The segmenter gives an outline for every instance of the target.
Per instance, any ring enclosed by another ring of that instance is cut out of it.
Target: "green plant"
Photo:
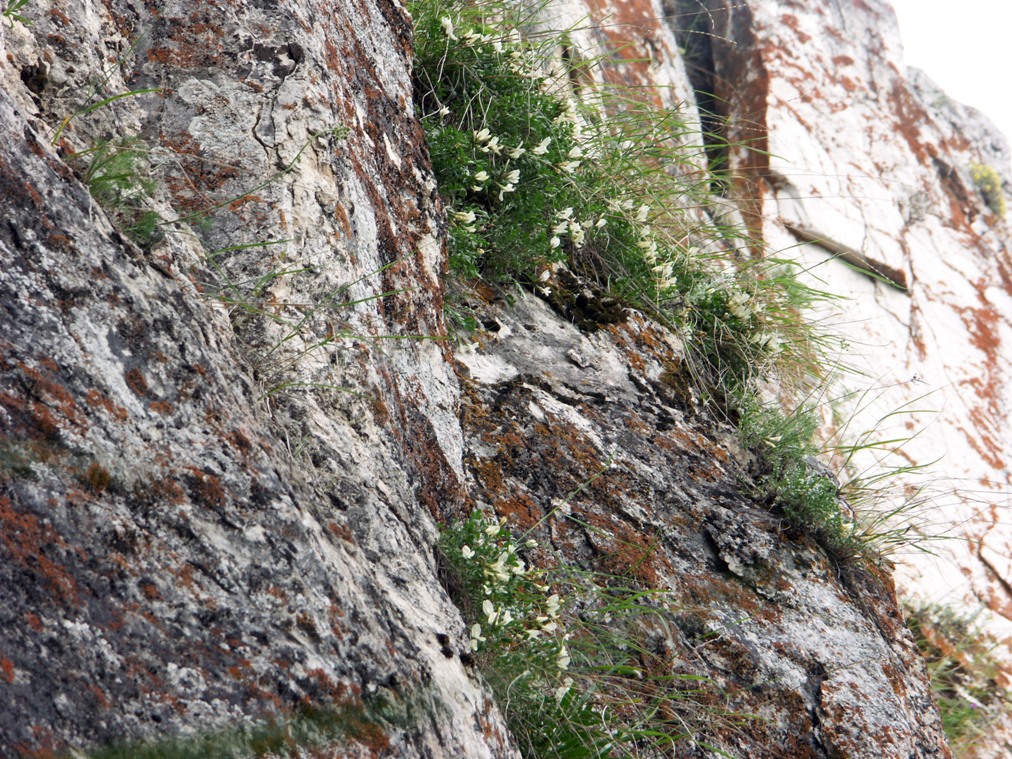
[[[821,399],[831,385],[826,383],[816,388],[790,412],[778,401],[761,401],[755,396],[744,398],[738,407],[738,430],[743,443],[752,450],[756,460],[752,489],[755,495],[780,511],[794,530],[814,535],[835,558],[843,560],[859,557],[876,560],[907,549],[931,554],[931,543],[949,538],[933,529],[927,521],[929,512],[955,496],[955,490],[944,488],[937,476],[928,476],[934,463],[911,464],[902,449],[920,433],[889,434],[889,425],[899,420],[908,424],[919,415],[936,413],[922,404],[929,394],[921,395],[884,414],[860,434],[851,434],[856,419],[864,419],[889,388],[881,387],[852,392],[828,401]],[[833,433],[826,438],[821,428],[824,405],[833,410]],[[927,477],[918,487],[919,477]]]
[[[971,177],[977,189],[981,194],[990,210],[1001,219],[1005,219],[1006,206],[1001,177],[995,169],[989,165],[981,164],[972,164],[970,167]]]
[[[743,401],[739,409],[739,433],[744,444],[754,451],[758,464],[753,487],[757,498],[777,508],[794,529],[814,536],[833,555],[839,558],[848,558],[861,551],[861,544],[857,538],[855,522],[841,511],[840,488],[835,477],[816,461],[821,448],[816,442],[816,432],[819,426],[818,410],[811,406],[802,406],[789,413],[777,402],[762,403],[754,398]]]
[[[933,691],[941,713],[943,730],[955,757],[972,754],[972,749],[986,737],[990,729],[1011,705],[1007,689],[998,683],[1002,671],[994,650],[998,647],[997,641],[980,627],[974,615],[962,614],[949,607],[932,604],[906,604],[906,622],[926,661]]]
[[[156,239],[161,221],[159,214],[149,206],[156,187],[152,174],[147,146],[138,138],[125,138],[113,141],[101,141],[91,148],[72,155],[71,159],[81,167],[82,181],[87,185],[92,196],[107,212],[122,231],[139,245],[146,247]]]
[[[31,1],[29,0],[9,0],[4,8],[2,12],[2,17],[10,20],[13,25],[14,20],[26,25],[30,23],[28,19],[18,12]]]
[[[723,724],[749,718],[703,704],[713,700],[707,679],[682,670],[677,657],[668,647],[657,643],[674,638],[668,624],[675,608],[668,593],[631,587],[621,578],[563,568],[539,569],[523,556],[538,549],[533,541],[511,535],[505,521],[490,522],[477,513],[443,533],[440,551],[447,565],[450,591],[470,626],[472,655],[492,690],[525,757],[588,757],[665,756],[694,744],[724,755],[699,737],[715,723]]]
[[[148,742],[132,742],[95,749],[83,754],[77,751],[73,756],[85,756],[89,759],[236,759],[277,757],[302,755],[300,749],[313,753],[338,747],[358,745],[375,752],[389,748],[389,730],[409,728],[415,722],[418,706],[410,700],[398,702],[391,699],[372,697],[359,700],[350,699],[327,706],[305,706],[290,716],[261,719],[191,735]]]
[[[577,298],[555,274],[562,265],[621,304],[641,309],[685,334],[695,376],[708,394],[721,401],[746,392],[759,378],[775,375],[788,385],[819,372],[820,337],[800,317],[800,309],[826,295],[799,284],[792,263],[778,259],[745,261],[742,253],[758,246],[740,229],[719,222],[718,201],[709,192],[711,177],[701,169],[703,147],[690,145],[692,130],[677,109],[660,109],[629,89],[591,84],[598,62],[579,63],[580,90],[570,88],[572,71],[549,74],[541,67],[571,30],[547,31],[532,39],[520,35],[525,20],[504,4],[419,0],[411,5],[416,34],[415,91],[441,196],[449,211],[450,268],[461,277],[480,276],[497,284],[529,286],[558,308]],[[594,315],[577,323],[593,324]]]
[[[64,133],[70,126],[74,119],[90,114],[120,100],[145,94],[161,92],[159,88],[143,88],[113,95],[86,106],[65,117],[58,128],[54,132],[49,144],[56,145]],[[106,84],[116,67],[112,67],[105,74],[102,81],[96,86],[96,90]]]

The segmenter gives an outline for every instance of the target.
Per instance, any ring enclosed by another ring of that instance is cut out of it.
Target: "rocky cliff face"
[[[348,756],[511,756],[517,749],[470,659],[464,622],[442,587],[434,549],[440,525],[476,507],[538,531],[545,562],[560,560],[675,593],[680,607],[656,632],[658,652],[681,674],[706,677],[711,698],[755,719],[692,723],[698,738],[739,756],[948,756],[922,666],[901,620],[889,576],[874,568],[836,565],[812,539],[792,532],[746,493],[751,457],[680,389],[678,339],[641,317],[585,335],[531,294],[508,305],[485,291],[467,296],[484,327],[474,345],[453,355],[443,320],[444,224],[412,99],[410,18],[395,3],[214,3],[38,0],[23,10],[33,23],[0,25],[2,225],[0,229],[0,569],[3,589],[0,634],[0,744],[5,754],[36,754],[195,731],[327,704],[343,716],[330,748]],[[741,129],[757,130],[794,167],[734,154],[745,221],[775,244],[799,236],[864,263],[877,279],[843,268],[833,281],[890,315],[872,323],[905,351],[897,376],[949,377],[957,428],[986,465],[966,472],[991,483],[1001,465],[1002,360],[998,351],[1005,300],[1002,234],[967,180],[964,155],[992,159],[974,135],[958,139],[960,113],[936,104],[929,84],[904,77],[882,7],[860,3],[803,9],[759,2],[712,7],[708,76]],[[693,97],[675,27],[657,20],[672,8],[595,4],[580,42],[588,52],[632,40],[635,63],[615,68],[630,83],[668,83],[672,101]],[[112,143],[157,180],[154,186],[111,186],[73,154]],[[970,347],[957,368],[939,354],[944,317]],[[965,255],[919,257],[914,250],[958,244]],[[142,236],[142,211],[157,212],[163,224]],[[118,204],[95,203],[102,179]],[[551,13],[583,17],[579,5],[559,5]],[[839,106],[834,128],[820,112]],[[843,151],[844,134],[864,143]]]
[[[974,182],[974,166],[991,166],[1005,188],[1010,182],[1009,144],[984,116],[949,99],[920,72],[905,69],[894,13],[886,2],[749,3],[747,9],[713,1],[702,16],[713,33],[713,81],[734,135],[762,134],[769,154],[740,150],[730,157],[739,170],[739,188],[763,238],[776,249],[798,249],[818,282],[847,298],[830,319],[850,346],[847,357],[865,376],[844,381],[860,400],[842,405],[837,421],[853,430],[875,429],[877,439],[907,439],[890,466],[929,466],[927,477],[907,479],[911,487],[928,485],[923,505],[905,516],[916,534],[953,538],[931,546],[940,556],[910,554],[901,561],[901,576],[910,589],[934,600],[986,603],[996,614],[995,629],[1010,634],[1010,545],[1005,493],[1008,487],[1008,360],[1004,347],[1012,315],[1008,228]],[[858,459],[857,469],[875,470],[875,455]]]
[[[3,124],[2,338],[3,700],[0,734],[4,754],[103,744],[315,703],[334,703],[367,712],[379,700],[414,710],[411,728],[366,735],[348,754],[480,755],[508,753],[505,731],[482,689],[440,640],[461,641],[463,626],[435,576],[433,511],[462,497],[456,379],[441,341],[379,338],[442,334],[439,228],[420,130],[410,111],[410,20],[398,5],[335,8],[331,3],[221,4],[33,3],[31,30],[5,24],[0,118]],[[169,219],[222,203],[221,212],[196,230],[172,225],[144,252],[117,231],[67,164],[68,155],[106,138],[136,137],[150,145],[161,189],[151,203]],[[110,94],[154,87],[159,90],[72,120],[56,146],[49,143],[63,119]],[[249,278],[270,283],[270,320],[246,330]],[[291,384],[320,384],[319,393],[281,392]],[[246,300],[221,306],[223,288]]]

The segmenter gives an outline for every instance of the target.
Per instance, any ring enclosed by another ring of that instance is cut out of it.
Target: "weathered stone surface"
[[[463,413],[470,492],[475,505],[504,517],[518,530],[527,530],[563,562],[639,582],[642,587],[669,589],[678,600],[672,656],[690,673],[712,678],[709,686],[724,692],[731,711],[760,715],[760,720],[722,724],[720,719],[688,726],[698,737],[736,756],[948,757],[918,652],[906,631],[887,574],[866,568],[835,566],[811,540],[788,532],[776,516],[741,494],[748,460],[729,433],[678,395],[672,372],[681,353],[678,342],[640,316],[588,335],[563,322],[540,300],[529,296],[510,306],[485,304],[482,320],[499,328],[457,356],[465,368]]]
[[[79,746],[195,729],[311,703],[388,701],[410,707],[414,725],[390,730],[347,752],[430,756],[507,754],[505,731],[481,687],[453,653],[463,625],[435,577],[433,508],[460,498],[460,433],[455,410],[456,383],[437,340],[379,340],[381,336],[441,335],[440,245],[420,129],[411,116],[407,17],[398,5],[231,2],[204,10],[190,3],[31,3],[32,28],[6,28],[0,115],[3,138],[0,245],[0,428],[1,612],[0,753]],[[143,136],[156,154],[167,193],[155,200],[164,218],[224,203],[203,227],[166,225],[163,238],[145,251],[122,239],[62,159],[98,137]],[[303,272],[275,277],[270,297],[256,302],[284,324],[212,297],[225,275],[236,282],[267,276],[277,268]],[[110,94],[152,86],[161,94],[130,97],[74,120],[58,151],[47,143],[62,118]],[[212,272],[206,250],[287,238],[283,261],[274,248],[254,247],[218,259],[223,275]],[[21,74],[39,60],[48,68],[46,83],[32,92]],[[332,384],[336,390],[268,392],[280,384]],[[343,126],[347,137],[311,140],[311,133]],[[101,89],[93,88],[112,57],[119,60]]]
[[[679,341],[638,315],[588,336],[558,318],[538,299],[477,305],[500,329],[480,335],[477,350],[451,355],[442,319],[443,230],[421,132],[411,106],[409,19],[398,3],[227,0],[203,5],[167,0],[34,0],[26,10],[34,25],[0,24],[0,209],[0,753],[19,754],[187,732],[322,703],[399,705],[411,719],[347,738],[341,756],[515,756],[498,708],[459,654],[467,643],[463,623],[439,584],[433,550],[438,522],[480,505],[524,528],[561,505],[539,530],[573,564],[619,572],[685,599],[672,645],[687,673],[704,674],[755,722],[700,727],[730,753],[742,756],[947,756],[922,667],[899,618],[889,579],[876,571],[835,567],[809,538],[786,533],[776,516],[742,494],[750,455],[696,406],[679,369]],[[691,104],[693,96],[674,32],[654,5],[598,3],[575,36],[587,55],[629,42],[632,62],[612,68],[623,82],[673,85],[658,99]],[[73,156],[101,139],[141,138],[159,190],[144,203],[167,221],[143,249],[126,239],[87,192]],[[767,127],[769,50],[751,45],[774,26],[759,3],[742,10],[719,39],[734,41],[745,113]],[[746,218],[774,239],[759,204],[802,199],[774,196],[751,156],[741,162]],[[925,279],[892,250],[875,248],[882,263]],[[828,234],[797,205],[789,221]],[[569,3],[548,9],[573,22],[587,14]],[[111,95],[151,88],[92,111],[83,109]],[[987,236],[981,217],[958,230]],[[588,488],[563,506],[568,494],[604,469]],[[988,311],[970,338],[987,336]],[[936,192],[958,194],[960,175]],[[872,255],[841,233],[839,244]]]
[[[768,155],[740,149],[733,155],[747,207],[757,210],[757,229],[774,249],[798,248],[820,286],[848,298],[830,318],[852,348],[849,358],[866,377],[848,381],[860,399],[850,410],[852,431],[879,427],[879,438],[909,437],[894,465],[932,465],[928,503],[909,517],[924,537],[946,533],[956,540],[933,546],[944,558],[911,552],[900,569],[905,584],[934,600],[982,601],[998,614],[1012,619],[1008,584],[1012,538],[1006,513],[1009,386],[1007,349],[1012,313],[1008,225],[988,208],[969,175],[973,163],[993,166],[1008,187],[1010,171],[1008,142],[983,115],[950,100],[920,72],[905,69],[894,13],[886,2],[833,3],[755,2],[747,6],[710,1],[706,18],[713,22],[716,77],[726,112],[734,124],[748,119],[767,141]],[[857,470],[874,465],[874,454],[858,458]],[[996,623],[996,630],[1008,637],[1012,625]],[[748,75],[741,75],[741,58],[749,58]]]

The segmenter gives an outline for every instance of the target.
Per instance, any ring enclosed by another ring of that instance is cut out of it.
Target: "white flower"
[[[639,240],[637,244],[643,251],[644,258],[648,263],[652,264],[656,261],[658,248],[656,241],[650,237]]]
[[[440,21],[445,34],[451,40],[455,41],[458,39],[454,33],[454,27],[451,19],[447,17],[443,17]]]
[[[566,677],[561,686],[554,691],[554,696],[557,704],[561,705],[561,702],[572,686],[573,682],[572,678]]]
[[[762,348],[768,349],[770,351],[775,353],[780,351],[782,347],[782,340],[774,334],[768,333],[761,333],[750,336],[750,341]]]
[[[550,240],[550,245],[551,249],[558,248],[561,244],[561,239],[557,236],[553,236]]]
[[[555,214],[555,218],[562,220],[567,220],[571,218],[573,213],[573,207],[568,207],[560,211]]]
[[[454,212],[454,221],[470,224],[476,221],[476,217],[474,211],[467,211],[463,212]]]
[[[501,624],[504,626],[510,624],[513,620],[512,614],[509,609],[502,610]]]
[[[493,136],[481,149],[483,152],[487,152],[491,151],[496,154],[500,154],[502,147],[499,142],[499,138],[497,136]]]
[[[750,318],[752,314],[751,309],[746,305],[750,299],[750,295],[744,291],[739,291],[730,298],[728,304],[728,310],[739,319],[746,320]]]
[[[652,266],[652,271],[656,273],[660,279],[668,279],[672,276],[673,270],[673,262],[666,262],[653,267]]]
[[[509,152],[509,157],[514,160],[519,158],[527,151],[522,146],[518,146]]]
[[[471,651],[477,651],[479,642],[486,642],[486,638],[481,636],[481,625],[476,623],[471,629],[470,640]]]
[[[493,40],[493,50],[497,53],[503,53],[503,45],[500,39]]]
[[[559,594],[552,594],[547,600],[547,614],[551,617],[556,617],[561,604],[561,600]]]
[[[550,633],[558,629],[558,624],[555,622],[548,622],[543,624],[541,629],[546,632]]]
[[[599,229],[604,227],[607,223],[607,219],[603,217],[602,217],[597,220],[595,227]]]
[[[511,184],[519,181],[520,173],[519,169],[514,169],[506,174],[506,181]]]
[[[543,283],[548,281],[551,277],[552,272],[548,269],[545,269],[538,277],[539,281]],[[536,546],[536,541],[530,540],[526,543],[527,547],[532,547]]]
[[[498,535],[501,525],[499,524],[492,524],[485,528],[484,533],[491,537]],[[485,177],[487,180],[487,173]],[[480,172],[484,174],[486,172]]]
[[[572,159],[577,159],[582,158],[584,154],[580,146],[574,146],[568,153],[568,157]]]
[[[566,173],[570,173],[578,169],[582,161],[577,160],[565,162],[559,165],[560,170]]]
[[[484,142],[488,141],[491,137],[490,130],[487,128],[481,128],[483,129],[473,132],[474,139],[478,142]]]
[[[566,670],[571,662],[571,658],[568,651],[568,648],[563,644],[560,649],[559,655],[557,661],[558,668],[561,670]]]
[[[569,225],[567,221],[562,221],[550,230],[556,235],[564,234],[568,228]]]
[[[548,152],[548,147],[551,141],[551,137],[547,137],[537,145],[531,152],[535,155],[543,155]]]
[[[440,117],[444,117],[450,114],[450,110],[448,107],[444,106],[443,107],[439,109],[438,114]]]
[[[464,545],[461,550],[461,554],[464,559],[471,559],[476,554],[468,545]]]
[[[636,222],[643,222],[647,221],[648,215],[650,210],[650,206],[643,204],[639,209],[636,216]]]
[[[525,542],[525,547],[530,548],[534,548],[538,546],[537,541],[533,539],[530,539]],[[547,281],[548,277],[544,277],[544,272],[542,276],[543,277],[541,281]],[[547,269],[546,272],[547,274]]]
[[[482,611],[486,616],[488,624],[494,624],[499,614],[495,609],[493,603],[488,599],[484,599],[482,606]]]
[[[542,634],[542,631],[536,628],[532,628],[525,631],[528,637],[527,639],[530,640],[534,639],[538,637]]]

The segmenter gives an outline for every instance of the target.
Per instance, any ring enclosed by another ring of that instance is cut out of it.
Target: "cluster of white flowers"
[[[555,224],[551,229],[550,248],[555,249],[560,246],[562,236],[568,236],[577,249],[582,248],[586,240],[586,233],[593,228],[603,228],[608,222],[603,216],[597,219],[589,218],[581,222],[573,218],[574,211],[573,207],[568,207],[554,214]]]
[[[738,290],[729,297],[727,305],[728,311],[733,315],[743,321],[747,321],[752,317],[753,312],[749,304],[751,297],[748,293],[743,290]]]
[[[569,151],[567,156],[570,160],[562,162],[559,166],[560,170],[565,173],[571,173],[577,170],[580,166],[582,162],[581,160],[584,154],[582,149],[578,144]]]
[[[479,192],[483,189],[484,183],[488,181],[489,177],[488,171],[481,170],[475,174],[473,178],[477,184],[472,185],[471,189],[476,192]]]
[[[476,214],[472,211],[465,211],[461,212],[454,212],[453,217],[454,221],[461,225],[464,230],[472,233],[476,231],[475,223],[476,221]]]
[[[541,82],[542,90],[546,79],[544,71],[531,54],[518,48],[520,46],[515,46],[509,54],[510,60],[509,65],[512,72],[521,77]]]
[[[773,333],[765,332],[757,332],[749,338],[751,342],[759,347],[772,353],[777,353],[783,348],[783,342],[781,338]]]
[[[505,40],[501,35],[489,33],[481,33],[472,29],[464,32],[462,38],[458,38],[452,19],[448,17],[441,17],[440,22],[447,39],[451,41],[460,41],[464,46],[473,47],[480,45],[491,44],[495,52],[500,53],[504,51],[504,40],[508,45],[513,41],[509,35]]]
[[[526,149],[522,144],[511,148],[501,143],[499,137],[491,134],[490,128],[484,127],[473,132],[473,137],[481,152],[495,156],[506,154],[510,160],[516,160],[526,153]],[[498,197],[501,202],[505,195],[515,191],[520,180],[520,169],[509,169],[503,176],[503,183],[498,183],[499,191]],[[490,178],[487,170],[482,170],[473,175],[476,182],[471,189],[476,192],[484,190],[484,183]]]
[[[555,664],[560,671],[568,668],[571,659],[566,642],[569,636],[564,633],[560,621],[560,610],[564,602],[559,594],[552,592],[551,586],[538,583],[539,572],[528,565],[518,554],[518,546],[504,529],[506,520],[482,526],[472,534],[472,545],[464,544],[460,549],[461,558],[481,569],[483,601],[481,605],[482,621],[473,624],[470,631],[470,646],[473,651],[482,650],[482,644],[507,645],[530,641],[546,636],[557,636],[559,648],[555,654]],[[538,544],[531,539],[524,543],[525,548],[535,548]]]

